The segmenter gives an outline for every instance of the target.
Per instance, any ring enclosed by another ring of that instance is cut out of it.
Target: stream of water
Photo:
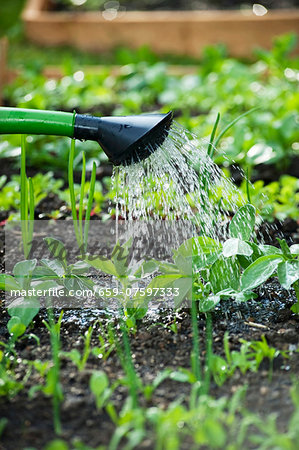
[[[194,233],[207,235],[213,238],[225,237],[227,217],[233,213],[245,202],[240,195],[238,190],[229,178],[225,177],[223,173],[207,154],[208,144],[194,136],[175,122],[171,127],[168,135],[163,144],[146,159],[134,164],[114,168],[112,183],[115,191],[116,219],[117,227],[120,219],[124,219],[130,228],[136,220],[140,228],[147,221],[173,221],[177,223],[192,223]],[[182,236],[182,226],[180,230],[177,237],[190,237],[190,226],[188,226],[187,236]]]

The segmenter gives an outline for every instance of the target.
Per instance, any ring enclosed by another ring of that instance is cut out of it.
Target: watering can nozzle
[[[164,141],[168,134],[173,117],[172,111],[167,114],[149,114],[134,116],[98,117],[78,114],[75,116],[74,133],[74,137],[83,140],[94,140],[98,142],[114,165],[127,164],[135,163],[146,158],[158,148]]]

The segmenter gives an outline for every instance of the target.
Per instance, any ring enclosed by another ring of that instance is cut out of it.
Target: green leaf
[[[65,273],[65,267],[61,261],[57,259],[52,260],[46,259],[42,259],[41,262],[45,267],[51,271],[54,276],[63,277],[63,276]]]
[[[46,243],[53,257],[61,262],[66,269],[67,266],[67,251],[63,243],[59,240],[55,238],[47,237],[43,239]]]
[[[282,255],[282,250],[274,246],[270,245],[259,245],[259,248],[263,254],[264,255]]]
[[[132,241],[132,237],[123,245],[121,246],[118,241],[112,252],[112,256],[111,259],[114,265],[118,277],[125,277],[128,273],[129,261],[128,261],[130,249]]]
[[[296,302],[293,306],[292,304],[291,311],[294,312],[295,314],[299,314],[299,301],[297,301],[297,304]]]
[[[199,236],[187,240],[179,247],[177,251],[174,252],[175,256],[178,253],[184,257],[199,255],[203,253],[209,255],[214,252],[218,253],[222,248],[221,243],[207,236]]]
[[[163,262],[158,262],[158,265],[159,271],[163,273],[164,274],[179,274],[179,271],[176,265],[171,263]]]
[[[201,313],[205,313],[210,311],[214,309],[216,305],[220,302],[221,298],[221,296],[219,295],[210,294],[209,296],[199,301],[199,310]]]
[[[209,280],[212,286],[212,289],[215,294],[230,287],[238,291],[239,286],[240,270],[238,262],[232,258],[225,258],[221,256],[210,268],[209,273]]]
[[[279,264],[277,268],[277,272],[279,281],[282,287],[286,289],[290,289],[290,288],[299,278],[299,261],[297,260],[290,260],[279,263]]]
[[[299,255],[299,244],[295,244],[291,246],[290,247],[290,253],[293,255]]]
[[[229,233],[231,238],[238,238],[244,241],[249,240],[254,228],[255,222],[255,208],[250,204],[246,204],[237,211],[232,220],[229,226]]]
[[[108,392],[109,382],[107,375],[102,371],[94,371],[91,376],[89,384],[90,388],[92,392],[96,398],[96,402],[98,409],[102,408],[104,402]]]
[[[158,266],[158,262],[157,262],[153,260],[148,260],[150,261],[144,261],[133,275],[137,278],[142,278],[147,276],[153,273],[157,270]]]
[[[177,280],[181,278],[182,278],[182,276],[178,274],[166,274],[164,275],[159,275],[152,280],[147,287],[147,290],[151,288],[163,288],[170,287]]]
[[[14,290],[19,290],[23,288],[21,287],[13,276],[5,274],[0,274],[0,289],[3,290],[7,291]]]
[[[69,272],[80,275],[84,274],[89,270],[90,266],[84,261],[77,261],[76,263],[69,266],[68,269]]]
[[[174,295],[174,300],[175,308],[178,308],[184,299],[191,299],[192,289],[192,277],[182,277],[174,281],[173,286],[174,289],[178,289],[179,294],[175,296]]]
[[[192,257],[184,257],[181,255],[179,253],[175,259],[175,263],[179,270],[179,271],[182,275],[191,276],[192,276]]]
[[[26,328],[25,324],[22,323],[20,317],[14,316],[8,321],[7,326],[9,333],[13,335],[17,338],[24,334]]]
[[[44,449],[45,450],[69,450],[69,448],[68,444],[64,441],[59,439],[56,439],[48,443]]]
[[[261,284],[267,280],[275,271],[278,265],[281,261],[283,257],[278,255],[267,255],[259,258],[255,261],[248,267],[247,267],[242,275],[241,280],[241,290],[248,290],[253,289]]]
[[[247,242],[247,244],[251,247],[252,251],[252,253],[249,257],[242,255],[238,255],[238,260],[242,268],[245,269],[257,259],[262,256],[263,256],[263,254],[258,245],[252,242]]]
[[[39,311],[40,307],[40,304],[38,300],[34,298],[26,298],[20,297],[13,301],[8,307],[8,314],[12,317],[18,317],[23,324],[27,327]]]
[[[223,255],[226,257],[230,257],[236,255],[241,255],[248,256],[252,255],[253,251],[253,250],[250,245],[243,241],[237,238],[231,238],[224,242],[223,247]]]
[[[31,277],[37,263],[37,259],[29,260],[28,260],[17,262],[13,269],[13,273],[18,283],[23,287],[24,287],[26,283]]]
[[[87,255],[88,256],[84,259],[89,265],[105,273],[118,277],[118,274],[114,265],[112,261],[105,258],[101,256],[97,256]]]

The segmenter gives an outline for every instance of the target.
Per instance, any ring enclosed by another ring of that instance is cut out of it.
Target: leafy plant
[[[140,293],[139,289],[134,290],[134,283],[139,282],[141,278],[144,278],[152,274],[158,266],[150,261],[141,261],[134,265],[130,265],[130,255],[131,239],[121,246],[118,242],[112,250],[111,259],[101,256],[87,254],[85,262],[96,269],[107,274],[114,276],[120,284],[120,290],[117,286],[115,289],[105,289],[100,286],[95,287],[95,291],[100,297],[115,298],[119,300],[122,306],[127,323],[129,328],[134,328],[136,319],[142,318],[147,313],[147,301],[149,298],[145,294]]]

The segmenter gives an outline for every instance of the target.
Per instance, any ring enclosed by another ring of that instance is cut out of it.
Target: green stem
[[[220,119],[220,113],[218,112],[215,123],[214,124],[211,135],[210,140],[208,147],[207,153],[210,158],[213,159],[214,151],[214,146],[213,144],[216,132]]]
[[[249,168],[247,165],[246,172],[246,191],[248,203],[251,204],[250,188],[249,183],[250,174],[249,173]]]
[[[86,212],[84,228],[84,252],[86,252],[87,248],[88,234],[89,228],[90,222],[89,224],[93,202],[95,189],[96,175],[96,164],[94,161],[91,175],[90,184],[90,188],[89,192],[88,201]]]
[[[34,190],[32,178],[31,177],[28,179],[29,185],[29,223],[28,236],[29,252],[30,252],[32,244],[33,237],[34,223],[34,211],[35,207],[34,202]]]
[[[62,434],[62,429],[60,413],[60,406],[62,395],[60,381],[60,361],[59,357],[60,345],[60,329],[63,312],[60,315],[58,322],[55,324],[53,309],[52,305],[48,304],[47,307],[48,318],[49,324],[46,325],[50,333],[51,350],[52,352],[53,368],[54,378],[53,383],[54,385],[52,397],[53,413],[53,418],[54,430],[57,436]]]
[[[126,325],[122,320],[121,327],[122,335],[124,350],[125,357],[124,358],[125,372],[126,372],[129,384],[129,390],[132,402],[133,409],[138,407],[137,390],[138,382],[137,377],[132,359],[131,351],[130,346],[129,339],[127,331]]]
[[[80,239],[78,227],[77,218],[76,204],[74,187],[73,172],[74,153],[75,151],[75,141],[73,138],[71,142],[71,147],[69,155],[68,172],[68,178],[70,197],[72,215],[75,234],[78,245],[80,248]]]
[[[23,247],[24,255],[25,259],[27,259],[28,253],[28,235],[27,231],[28,219],[28,189],[26,171],[26,136],[22,134],[21,139],[21,160],[20,179],[21,177],[20,186],[21,190],[20,195],[20,210],[21,226]]]
[[[83,218],[83,211],[84,195],[85,185],[86,167],[86,163],[85,152],[82,152],[82,163],[81,184],[80,194],[79,207],[79,224],[80,244],[80,249],[82,245],[83,247],[83,222],[82,224]]]
[[[209,311],[206,315],[206,348],[205,369],[205,376],[204,380],[203,393],[207,395],[209,391],[210,386],[211,374],[211,363],[213,347],[213,337],[212,320],[212,316],[210,312]]]
[[[293,288],[294,288],[297,299],[298,305],[299,303],[299,280],[298,280],[293,284]]]
[[[193,299],[192,298],[191,305],[191,313],[192,335],[192,342],[191,363],[191,367],[195,377],[197,381],[201,381],[200,356],[199,339],[199,335],[197,319],[197,302]]]

